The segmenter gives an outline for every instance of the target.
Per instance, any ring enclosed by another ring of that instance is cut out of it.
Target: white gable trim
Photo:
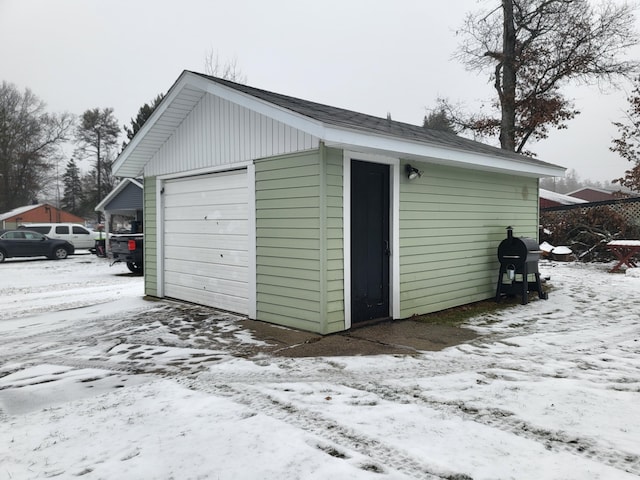
[[[321,138],[324,134],[325,128],[322,123],[313,120],[252,96],[211,81],[201,76],[185,71],[171,88],[160,104],[114,163],[113,168],[115,176],[137,176],[141,175],[145,165],[174,133],[178,126],[189,114],[198,103],[193,101],[193,90],[201,93],[199,99],[207,93],[211,94],[271,118],[316,137]],[[185,108],[180,110],[183,116],[176,124],[175,129],[170,131],[162,128],[155,128],[164,113],[173,105],[184,102]],[[154,131],[154,141],[149,145],[140,145],[153,129]],[[186,96],[188,100],[182,100]]]
[[[146,165],[193,109],[200,99],[207,93],[214,95],[283,123],[318,138],[327,145],[345,149],[365,150],[370,153],[468,168],[516,174],[534,177],[563,176],[565,169],[555,165],[516,159],[421,142],[385,135],[328,125],[213,81],[188,71],[184,71],[151,116],[117,159],[112,169],[117,176],[132,177],[139,176]]]
[[[173,133],[177,127],[192,110],[204,93],[204,91],[200,91],[200,96],[194,99],[193,91],[187,92],[187,87],[192,83],[184,71],[142,127],[121,153],[114,163],[112,169],[115,176],[130,177],[136,177],[141,175],[145,165]],[[174,103],[179,110],[174,117],[171,125],[155,127]],[[153,129],[153,136],[149,135]]]

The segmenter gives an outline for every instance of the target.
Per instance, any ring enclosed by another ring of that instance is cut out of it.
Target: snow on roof
[[[539,196],[544,199],[549,200],[565,205],[577,204],[582,203],[588,203],[587,201],[576,197],[573,197],[555,192],[550,191],[543,189],[539,189]]]
[[[18,207],[10,211],[3,214],[0,214],[0,221],[8,219],[26,212],[44,205],[45,204],[34,204],[36,205],[31,205],[20,207]]]

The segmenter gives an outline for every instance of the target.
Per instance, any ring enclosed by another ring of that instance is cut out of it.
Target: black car
[[[45,256],[54,260],[65,259],[69,255],[74,254],[74,246],[68,241],[50,238],[37,232],[25,230],[0,230],[0,264],[7,258],[16,257],[32,257]]]

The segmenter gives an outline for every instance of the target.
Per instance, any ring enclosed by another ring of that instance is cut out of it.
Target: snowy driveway
[[[0,265],[0,479],[44,478],[193,479],[342,479],[622,479],[640,476],[640,326],[640,277],[608,274],[606,265],[542,264],[554,287],[549,299],[471,320],[468,325],[482,333],[478,340],[442,351],[408,356],[285,358],[251,354],[256,343],[239,325],[237,317],[194,306],[142,300],[142,279],[91,255],[79,255],[64,261],[8,261]]]

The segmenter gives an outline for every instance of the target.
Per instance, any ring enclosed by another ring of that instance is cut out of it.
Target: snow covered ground
[[[239,326],[237,317],[194,306],[143,300],[143,278],[130,275],[124,265],[109,267],[106,261],[87,254],[61,261],[9,260],[0,266],[0,479],[54,478],[119,479],[476,479],[626,479],[640,476],[640,279],[636,274],[607,274],[607,265],[541,263],[554,288],[549,299],[472,319],[468,325],[482,334],[477,340],[441,351],[405,356],[286,358],[241,353],[258,342]]]

